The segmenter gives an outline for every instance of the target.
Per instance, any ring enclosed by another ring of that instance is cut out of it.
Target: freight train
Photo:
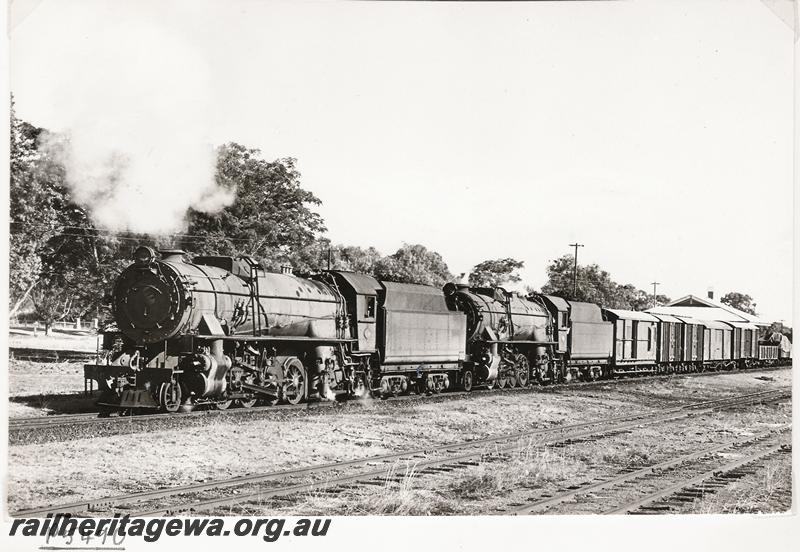
[[[612,309],[537,293],[523,297],[498,287],[474,287],[450,283],[442,289],[429,286],[381,281],[368,275],[331,269],[304,276],[267,272],[251,257],[197,256],[191,259],[182,251],[139,247],[132,263],[117,279],[111,296],[114,324],[103,332],[103,345],[96,361],[83,367],[86,379],[101,392],[99,403],[106,409],[158,409],[168,412],[204,404],[220,409],[353,396],[391,396],[406,393],[438,393],[452,389],[470,390],[477,386],[502,388],[642,374],[739,368],[785,362],[789,354],[782,345],[759,340],[757,326]]]

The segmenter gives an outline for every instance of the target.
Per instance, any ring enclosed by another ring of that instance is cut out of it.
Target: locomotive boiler
[[[500,288],[471,287],[463,284],[448,284],[444,289],[450,308],[466,313],[467,323],[466,342],[471,361],[472,373],[463,375],[465,388],[484,383],[490,386],[507,387],[526,386],[531,377],[540,381],[548,377],[549,363],[549,348],[553,345],[551,317],[545,307],[532,299],[524,298]]]
[[[342,371],[350,363],[341,344],[348,342],[348,321],[343,298],[326,284],[288,274],[266,273],[249,257],[196,257],[190,262],[182,251],[163,251],[160,259],[149,247],[140,247],[135,254],[135,262],[117,278],[112,297],[112,305],[117,331],[105,334],[106,347],[110,352],[105,364],[87,366],[86,373],[98,382],[106,403],[123,407],[157,406],[172,412],[185,403],[207,402],[224,409],[234,402],[250,407],[259,399],[275,403],[280,397],[291,403],[301,402],[308,394],[331,394],[330,382],[346,390],[354,388],[354,380]]]

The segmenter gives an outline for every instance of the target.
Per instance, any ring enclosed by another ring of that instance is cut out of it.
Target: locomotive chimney
[[[293,273],[293,269],[291,265],[285,265],[281,266],[281,274],[287,274],[291,275]]]
[[[707,298],[713,300],[714,298],[714,292],[713,288],[709,287],[707,293]]]

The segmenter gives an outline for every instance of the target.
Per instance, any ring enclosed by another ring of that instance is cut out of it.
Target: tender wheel
[[[507,387],[509,388],[513,388],[517,387],[518,382],[517,379],[517,375],[515,374],[510,374],[508,378]]]
[[[471,370],[464,371],[462,378],[462,387],[466,392],[470,392],[473,387],[473,374]]]
[[[177,412],[181,404],[182,394],[180,386],[177,382],[172,381],[162,384],[159,390],[159,403],[161,411],[172,413]]]
[[[529,362],[526,356],[522,354],[518,354],[515,359],[517,366],[517,372],[516,376],[517,382],[520,387],[525,387],[529,384],[529,380],[530,368]]]
[[[285,371],[283,387],[283,397],[291,404],[298,404],[303,401],[306,395],[306,371],[299,359],[294,358],[287,362],[285,366]]]

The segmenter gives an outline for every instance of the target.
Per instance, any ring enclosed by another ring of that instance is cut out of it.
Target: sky
[[[303,184],[323,201],[320,211],[334,243],[376,247],[387,255],[405,243],[419,243],[441,253],[455,275],[486,259],[512,257],[525,262],[524,283],[538,288],[546,282],[545,265],[580,241],[579,263],[599,263],[617,281],[651,291],[654,279],[669,297],[738,291],[752,295],[763,318],[792,321],[792,30],[760,1],[501,3],[328,3],[229,1],[155,2],[15,1],[11,12],[10,81],[18,117],[55,131],[100,133],[102,145],[152,152],[174,141],[189,145],[178,153],[193,167],[200,148],[235,141],[261,150],[266,158],[296,157]],[[126,205],[165,204],[159,194],[173,186],[191,186],[155,163],[145,179],[153,185],[132,188],[140,197],[126,195]]]

